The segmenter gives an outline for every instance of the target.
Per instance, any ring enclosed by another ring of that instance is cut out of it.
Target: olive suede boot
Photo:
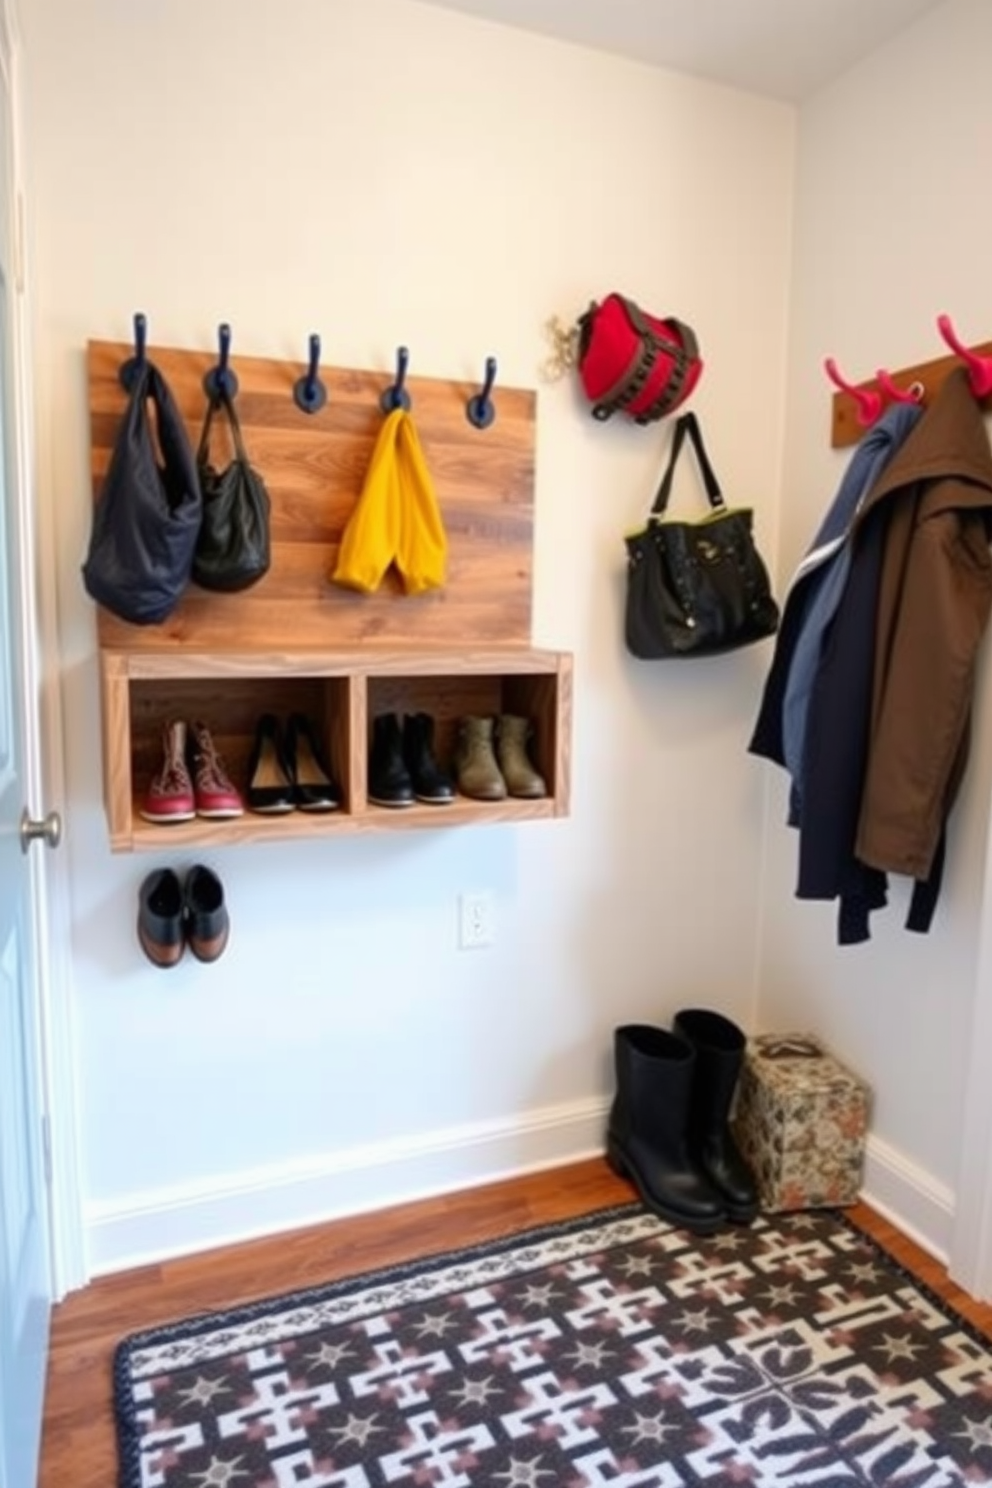
[[[506,798],[507,786],[496,760],[494,749],[494,720],[489,717],[468,716],[460,720],[455,757],[458,788],[464,796],[486,801],[498,801]]]
[[[496,723],[496,751],[499,767],[504,778],[509,795],[517,798],[534,799],[544,797],[547,793],[544,779],[534,766],[528,752],[528,745],[532,737],[533,730],[529,719],[511,715],[501,715]]]

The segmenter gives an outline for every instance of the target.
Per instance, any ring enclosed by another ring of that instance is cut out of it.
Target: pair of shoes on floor
[[[547,794],[545,781],[530,759],[529,750],[533,732],[530,720],[513,714],[494,717],[468,716],[460,720],[455,757],[458,787],[463,795],[485,801],[498,801],[506,798],[539,799]]]
[[[749,1224],[759,1211],[758,1194],[754,1178],[730,1133],[729,1118],[746,1048],[746,1035],[728,1018],[712,1010],[694,1008],[679,1012],[670,1031],[649,1025],[625,1025],[614,1030],[616,1091],[610,1110],[607,1132],[607,1158],[613,1170],[633,1183],[647,1207],[670,1222],[700,1234],[711,1234],[727,1220]]]
[[[223,953],[229,938],[229,918],[221,882],[213,870],[197,864],[188,873],[183,883],[172,869],[157,869],[147,876],[140,886],[137,930],[139,942],[147,958],[157,967],[168,968],[178,964],[187,945],[195,957],[202,962],[214,962]]]
[[[341,793],[310,721],[301,713],[295,712],[290,715],[283,736],[276,716],[268,712],[259,718],[248,770],[247,803],[251,811],[262,814],[284,814],[297,809],[306,812],[326,812],[338,809],[341,803]]]
[[[437,762],[434,750],[434,718],[425,713],[419,712],[401,717],[395,713],[380,714],[374,718],[369,758],[368,799],[372,804],[390,808],[410,807],[416,800],[431,805],[446,805],[454,801],[454,785],[449,775]]]
[[[169,720],[162,727],[163,763],[152,781],[140,810],[142,818],[157,824],[169,824],[192,820],[197,816],[213,819],[237,818],[244,813],[244,801],[231,781],[208,728],[200,721]]]

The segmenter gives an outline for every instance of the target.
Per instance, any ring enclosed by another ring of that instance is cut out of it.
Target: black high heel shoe
[[[302,811],[320,812],[338,809],[341,803],[341,794],[316,738],[309,720],[302,713],[293,713],[289,718],[286,737],[286,756],[292,782],[294,803]]]
[[[248,784],[246,792],[246,804],[251,811],[263,814],[284,814],[292,811],[295,805],[293,777],[279,739],[277,720],[273,714],[264,714],[258,720],[255,739],[248,767]]]

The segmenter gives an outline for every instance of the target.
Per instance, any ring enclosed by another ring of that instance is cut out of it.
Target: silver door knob
[[[57,847],[61,841],[62,831],[62,819],[57,811],[50,811],[42,820],[32,819],[25,807],[20,824],[20,835],[22,851],[26,854],[33,840],[43,839],[52,848]]]

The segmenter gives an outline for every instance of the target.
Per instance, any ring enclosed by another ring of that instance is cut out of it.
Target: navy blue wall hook
[[[466,416],[472,425],[481,430],[489,427],[495,419],[495,408],[491,395],[497,372],[496,358],[491,356],[486,359],[484,385],[480,393],[468,399],[466,406]]]
[[[409,350],[402,345],[398,350],[397,357],[397,379],[395,383],[381,394],[380,405],[383,411],[388,414],[397,409],[409,411],[411,404],[410,396],[405,390],[404,385],[407,373],[409,358]]]
[[[218,337],[219,341],[219,363],[205,375],[203,387],[209,397],[214,398],[224,392],[232,401],[238,394],[238,379],[229,364],[231,337],[231,326],[223,322],[219,327]]]
[[[321,343],[319,335],[313,333],[309,339],[309,365],[307,374],[296,381],[293,394],[296,405],[306,414],[315,414],[327,403],[327,394],[325,386],[318,376]]]
[[[147,321],[144,313],[136,313],[133,318],[135,351],[134,356],[124,361],[119,371],[119,380],[126,391],[130,392],[135,378],[144,366],[146,355]]]

